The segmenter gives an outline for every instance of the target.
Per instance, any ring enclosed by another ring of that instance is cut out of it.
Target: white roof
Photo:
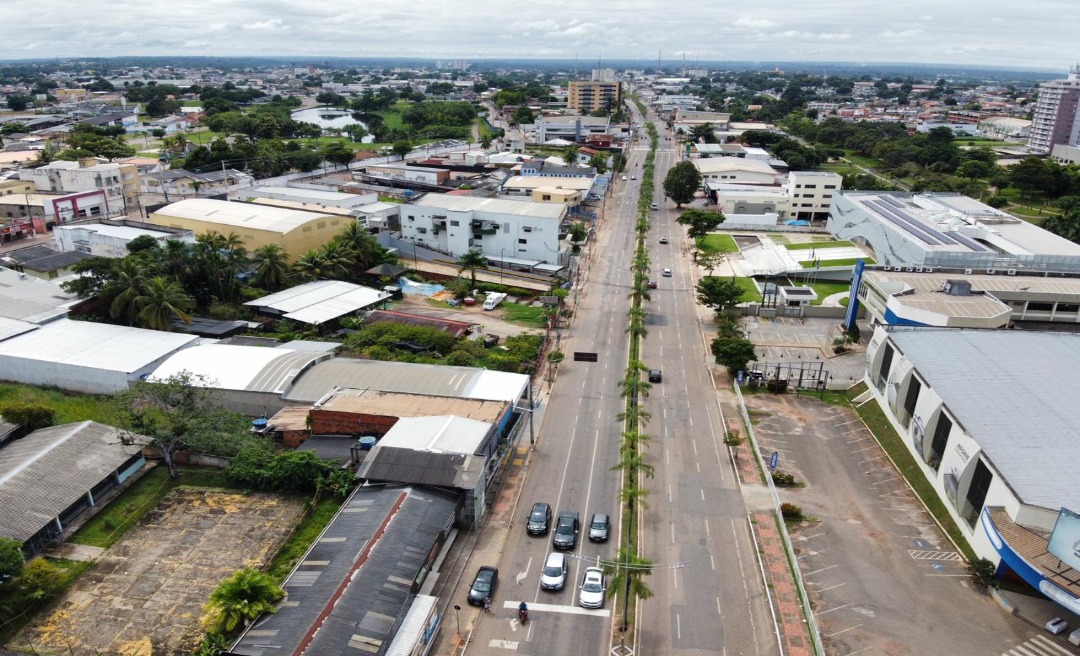
[[[175,351],[198,343],[198,336],[83,321],[74,321],[64,318],[42,325],[37,329],[0,342],[0,357],[13,357],[131,374]]]
[[[288,233],[310,223],[333,217],[315,212],[289,209],[266,205],[200,198],[182,200],[159,209],[151,214],[152,220],[155,216],[170,217],[209,222],[231,227],[270,231],[283,234]]]
[[[346,200],[360,202],[376,194],[368,194],[360,195],[330,191],[288,187],[272,186],[253,187],[244,193],[265,194],[285,196],[291,199],[304,199],[329,202],[339,205]]]
[[[708,173],[724,171],[742,171],[777,175],[777,171],[766,163],[759,160],[730,157],[717,157],[692,160],[697,169],[703,173]]]
[[[221,389],[282,393],[290,387],[293,380],[310,364],[326,357],[321,353],[288,349],[226,344],[204,344],[177,352],[161,364],[150,376],[148,380],[164,380],[184,372],[205,378],[206,386]]]
[[[419,451],[471,455],[476,451],[491,428],[491,424],[477,420],[448,415],[425,417],[401,417],[379,441],[379,446],[402,448]]]
[[[0,266],[0,316],[35,323],[42,323],[66,316],[70,307],[80,301],[75,295],[67,293],[55,282],[43,280]]]
[[[518,175],[508,178],[504,183],[504,188],[536,189],[548,187],[580,191],[589,190],[594,184],[594,179],[590,177],[565,177]]]
[[[165,237],[170,238],[179,238],[180,236],[166,231],[132,227],[128,226],[119,226],[96,223],[80,224],[58,225],[54,226],[54,231],[59,230],[71,231],[86,230],[108,237],[131,240],[144,235],[148,235],[155,238]]]
[[[554,203],[545,203],[522,200],[514,200],[440,194],[427,194],[409,204],[420,207],[431,207],[454,211],[479,211],[503,214],[558,219],[562,217],[566,210],[565,205]],[[558,178],[541,178],[546,181],[545,186],[557,186],[554,182]],[[584,180],[591,185],[592,181],[586,178],[576,180]]]
[[[386,292],[342,281],[325,280],[307,283],[288,289],[245,303],[248,306],[272,309],[280,313],[286,318],[309,324],[320,324],[376,304],[391,296]]]
[[[967,434],[973,438],[1022,502],[1054,510],[1061,507],[1080,508],[1080,488],[1076,484],[1076,472],[1080,471],[1080,443],[1077,439],[1076,418],[1076,372],[1080,370],[1080,335],[1073,333],[947,329],[890,330],[887,337],[908,357],[921,377],[936,392]]]
[[[29,322],[0,316],[0,341],[21,334],[28,332],[37,328],[36,324]]]

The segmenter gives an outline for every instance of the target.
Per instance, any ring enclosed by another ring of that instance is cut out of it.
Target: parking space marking
[[[874,444],[869,446],[851,451],[851,453],[857,453],[873,449],[878,448],[878,444]]]
[[[835,564],[809,572],[803,575],[804,579],[815,574],[826,571],[833,568],[839,566]]]
[[[845,608],[851,605],[851,603],[847,603],[839,606],[822,611],[818,612],[817,615],[822,615],[838,610]]]
[[[858,628],[864,625],[863,624],[859,624],[827,635],[824,637],[830,638],[847,632]]]
[[[931,560],[954,561],[962,561],[963,559],[957,552],[942,551],[908,550],[910,557],[915,560]]]
[[[847,585],[847,582],[843,582],[829,587],[819,589],[818,592],[821,593],[837,588]]]
[[[803,536],[801,535],[795,538],[796,540],[801,541],[806,541],[810,539],[823,536],[829,534],[823,530],[822,532],[815,534]]]

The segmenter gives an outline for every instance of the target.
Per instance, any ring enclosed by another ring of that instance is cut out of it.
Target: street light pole
[[[503,282],[503,275],[505,268],[505,261],[503,260],[504,250],[506,249],[502,248],[500,250],[500,263],[499,261],[500,269],[500,284],[504,283]]]
[[[461,634],[460,629],[460,625],[459,614],[461,609],[460,605],[455,604],[453,607],[455,611],[456,635],[460,638]]]

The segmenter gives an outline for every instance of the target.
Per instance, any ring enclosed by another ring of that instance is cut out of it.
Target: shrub
[[[43,558],[36,558],[26,565],[19,584],[24,595],[31,599],[43,602],[52,599],[62,591],[66,582],[65,571]]]
[[[55,412],[44,404],[16,401],[12,401],[0,405],[0,415],[9,422],[23,427],[31,431],[55,425]]]
[[[769,379],[766,383],[766,389],[775,393],[785,393],[789,382],[785,379]]]
[[[792,474],[785,472],[774,470],[771,475],[774,485],[785,487],[791,487],[797,485],[797,482]]]
[[[17,577],[23,572],[25,565],[25,557],[22,549],[22,545],[19,541],[7,538],[0,538],[0,583],[4,583],[13,577]]]
[[[446,364],[453,366],[475,366],[476,358],[469,352],[462,350],[454,350],[446,357]]]
[[[972,581],[977,587],[985,589],[993,585],[995,581],[996,567],[993,562],[981,557],[980,559],[970,562],[966,567],[967,571],[971,577]]]
[[[728,446],[737,446],[743,443],[743,439],[738,432],[734,431],[726,431],[724,438],[724,444]]]
[[[782,515],[785,520],[800,520],[804,518],[804,514],[800,506],[787,502],[781,503],[781,511]]]

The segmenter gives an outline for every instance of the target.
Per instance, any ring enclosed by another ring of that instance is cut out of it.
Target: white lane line
[[[695,465],[698,473],[702,472],[701,471],[700,461],[695,461]]]
[[[835,585],[820,589],[817,591],[820,593],[826,592],[826,591],[841,587],[847,584],[846,582],[838,584]]]
[[[495,648],[511,650],[517,650],[519,646],[519,641],[513,641],[497,639],[493,639],[489,641],[489,648]]]
[[[716,599],[718,615],[723,616],[721,604],[720,599],[719,597],[716,597]]]
[[[527,577],[532,570],[532,557],[530,557],[528,561],[527,565],[524,571],[518,573],[515,577],[515,581],[519,586],[522,580]]]
[[[826,614],[834,611],[842,609],[851,605],[851,603],[847,603],[830,609],[818,612],[817,614],[820,615]]]
[[[677,628],[676,635],[677,639],[681,639],[681,619],[679,615],[680,614],[676,614],[676,630]]]
[[[673,577],[673,586],[676,591],[679,587],[679,581],[678,577],[679,569],[673,568],[671,570]]]
[[[692,448],[694,455],[695,458],[699,457],[698,456],[698,452],[696,444],[696,440],[692,439],[691,442]]]
[[[672,487],[671,483],[668,483],[667,486],[668,492],[668,496],[669,504],[673,504]]]
[[[716,570],[715,561],[713,554],[710,553],[710,559],[711,567],[714,571]]]
[[[606,609],[586,609],[578,606],[536,603],[532,603],[527,605],[530,613],[537,612],[547,612],[567,614],[588,615],[603,617],[610,617],[610,610]],[[511,609],[517,611],[519,601],[504,601],[503,606],[504,609]]]
[[[704,521],[705,530],[707,537],[711,537],[708,520]]]
[[[853,630],[862,626],[862,624],[860,624],[829,634],[825,636],[830,638],[835,636]]]
[[[802,575],[804,579],[815,574],[823,572],[836,567],[839,566],[835,564],[820,569],[805,573]]]
[[[675,527],[674,522],[670,524],[671,539],[671,543],[674,544],[675,542]]]
[[[705,495],[703,487],[700,491],[702,501],[705,501]]]

